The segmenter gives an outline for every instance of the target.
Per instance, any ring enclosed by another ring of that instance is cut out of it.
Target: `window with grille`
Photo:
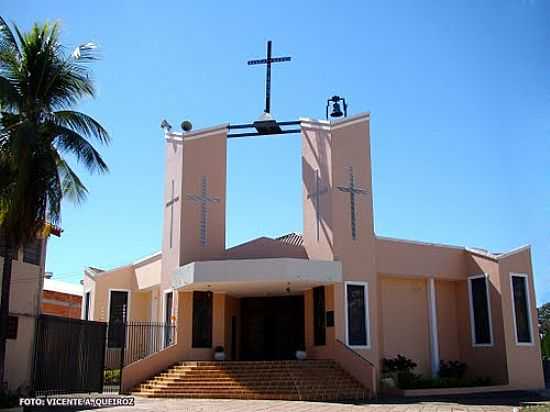
[[[511,280],[514,318],[515,322],[516,342],[519,344],[531,344],[532,340],[530,306],[527,283],[527,275],[515,274],[511,276]]]
[[[347,344],[350,346],[369,347],[368,324],[368,291],[366,282],[346,282],[346,308]]]
[[[193,314],[192,337],[192,346],[195,348],[208,348],[212,347],[213,307],[213,294],[210,292],[205,292],[193,291]]]
[[[472,334],[472,339],[473,345],[492,345],[492,331],[490,307],[487,277],[483,274],[478,276],[473,276],[468,279],[469,284],[470,310],[470,318]]]

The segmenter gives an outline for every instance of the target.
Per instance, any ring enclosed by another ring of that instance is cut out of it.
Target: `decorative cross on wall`
[[[356,227],[355,204],[355,195],[365,195],[368,193],[367,190],[356,188],[355,185],[353,171],[353,169],[350,165],[349,170],[349,186],[338,186],[337,189],[343,192],[350,193],[350,213],[351,225],[352,239],[356,240]]]
[[[201,203],[200,204],[200,243],[203,247],[207,246],[207,231],[208,209],[208,203],[219,203],[221,199],[208,197],[208,181],[207,176],[201,176],[201,186],[199,195],[195,194],[187,194],[187,199]]]
[[[179,201],[179,197],[175,196],[174,181],[173,179],[171,182],[171,199],[166,203],[166,207],[170,207],[170,230],[169,243],[169,247],[172,248],[173,242],[173,230],[174,208],[174,203],[178,201]]]
[[[314,203],[316,211],[317,236],[317,240],[319,241],[320,233],[320,196],[328,192],[328,187],[321,187],[321,181],[319,171],[317,168],[316,173],[316,187],[315,192],[308,194],[307,199],[314,198]]]

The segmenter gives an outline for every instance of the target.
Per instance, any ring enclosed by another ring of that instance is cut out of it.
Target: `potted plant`
[[[214,359],[217,361],[223,361],[225,360],[225,356],[224,347],[222,346],[216,346],[215,348]]]
[[[417,365],[414,361],[402,355],[397,355],[397,357],[388,359],[386,358],[383,359],[383,367],[381,381],[383,387],[390,390],[397,387],[401,388],[409,386],[410,383],[418,379],[420,377],[412,372],[416,367]]]
[[[297,360],[302,360],[306,359],[307,354],[306,353],[304,345],[300,345],[296,351],[295,355]]]

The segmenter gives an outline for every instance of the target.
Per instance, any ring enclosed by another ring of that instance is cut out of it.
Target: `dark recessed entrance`
[[[272,360],[295,359],[295,351],[304,346],[304,296],[284,296],[283,297],[241,298],[241,317],[242,321],[241,336],[241,360]]]

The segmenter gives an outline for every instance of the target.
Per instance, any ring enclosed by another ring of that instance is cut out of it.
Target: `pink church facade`
[[[529,245],[499,254],[477,249],[388,238],[375,234],[373,203],[369,114],[362,114],[334,122],[301,119],[304,235],[291,234],[275,239],[263,237],[226,249],[226,223],[227,125],[184,133],[166,132],[165,208],[161,252],[123,267],[105,271],[89,268],[84,275],[84,318],[109,322],[116,300],[125,302],[128,320],[174,322],[177,330],[164,349],[125,367],[122,386],[126,391],[181,360],[212,360],[215,346],[223,346],[227,360],[291,359],[297,350],[305,349],[308,359],[334,359],[375,394],[379,389],[383,359],[402,354],[418,364],[416,372],[435,377],[441,360],[466,362],[471,377],[487,377],[500,389],[539,389],[544,387],[535,302],[535,294]]]

